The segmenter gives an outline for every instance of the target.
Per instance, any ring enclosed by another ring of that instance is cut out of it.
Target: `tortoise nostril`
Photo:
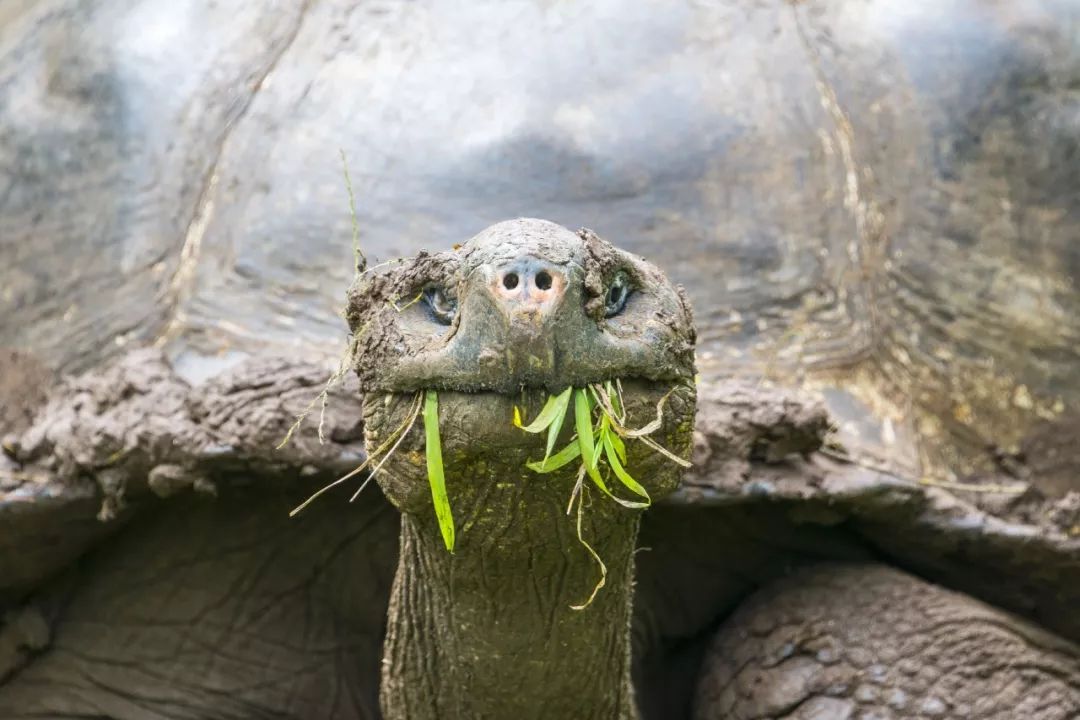
[[[511,290],[517,287],[519,280],[517,273],[510,272],[505,275],[503,279],[503,284],[506,289]]]
[[[543,290],[549,290],[552,286],[552,277],[547,271],[541,271],[536,274],[534,281],[538,289]]]

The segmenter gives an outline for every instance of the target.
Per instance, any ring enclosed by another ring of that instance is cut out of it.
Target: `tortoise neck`
[[[482,513],[464,521],[453,556],[443,546],[434,516],[403,514],[399,563],[392,591],[382,677],[381,702],[386,720],[469,717],[526,719],[555,717],[636,719],[630,676],[630,630],[633,552],[641,514],[595,500],[584,508],[582,534],[607,565],[606,583],[589,606],[579,611],[570,607],[586,600],[600,577],[600,570],[577,537],[574,517],[567,517],[564,498],[555,497],[551,484],[535,479],[504,492],[508,502],[492,501]]]

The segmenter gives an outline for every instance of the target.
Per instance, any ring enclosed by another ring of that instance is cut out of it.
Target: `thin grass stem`
[[[571,605],[570,608],[578,611],[583,610],[590,606],[599,592],[606,585],[607,569],[606,565],[595,550],[584,538],[582,532],[582,524],[583,514],[582,509],[585,492],[583,487],[578,497],[578,505],[576,523],[576,531],[578,540],[586,549],[595,561],[600,569],[600,577],[588,598],[585,602],[578,605]]]
[[[408,423],[403,432],[399,433],[397,438],[390,450],[386,453],[357,490],[350,498],[349,502],[352,503],[361,493],[374,478],[387,460],[394,455],[403,440],[407,437],[420,413],[421,407],[421,394],[418,392],[409,417]]]
[[[317,498],[330,489],[355,476],[361,472],[375,459],[393,443],[397,440],[398,434],[406,427],[404,422],[381,446],[371,453],[368,456],[361,464],[348,473],[318,490],[306,499],[303,503],[292,510],[288,515],[291,517],[295,516]],[[417,396],[417,407],[419,400],[419,393]]]

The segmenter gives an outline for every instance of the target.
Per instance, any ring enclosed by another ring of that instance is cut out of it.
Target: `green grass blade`
[[[549,426],[545,454],[545,463],[551,454],[564,423],[566,414],[568,410],[572,388],[568,387],[563,393],[556,397],[556,414]]]
[[[607,443],[612,443],[618,454],[619,459],[625,464],[626,462],[626,453],[625,444],[615,428],[616,420],[610,416],[605,408],[601,405],[601,421],[596,443],[599,455],[602,451]]]
[[[575,409],[575,422],[582,459],[588,468],[596,470],[598,457],[596,451],[591,420],[591,409],[588,394],[585,389],[578,389],[574,391]]]
[[[617,478],[630,490],[646,500],[647,504],[651,504],[651,499],[648,493],[624,468],[618,457],[618,453],[611,439],[612,437],[616,437],[613,433],[609,433],[605,439],[605,452],[608,462]]]
[[[580,446],[576,440],[569,444],[555,455],[545,458],[545,460],[540,462],[532,461],[526,463],[527,468],[541,474],[549,473],[562,467],[579,457],[581,451]]]
[[[522,425],[519,413],[515,415],[515,425],[526,432],[538,433],[543,431],[558,421],[561,426],[560,418],[564,417],[568,406],[572,388],[568,388],[557,396],[549,396],[542,410],[533,422],[528,425]]]
[[[608,496],[614,499],[617,499],[610,491],[602,477],[598,469],[588,467],[588,465],[585,465],[587,473],[597,487]]]
[[[593,482],[605,495],[618,504],[630,509],[640,509],[648,507],[651,503],[639,502],[635,501],[625,500],[613,494],[606,483],[598,470],[594,468],[590,468],[586,465],[586,470],[590,478]]]
[[[605,441],[611,444],[615,451],[619,460],[625,465],[627,457],[625,444],[622,438],[613,430],[610,430],[606,436]]]
[[[454,524],[447,493],[443,465],[438,419],[438,407],[437,392],[433,390],[426,390],[424,399],[423,414],[426,441],[425,445],[429,484],[431,488],[434,508],[444,543],[448,551],[453,552],[455,541]]]
[[[619,395],[610,381],[608,381],[605,386],[605,390],[609,398],[610,397],[612,406],[618,419],[623,418],[623,413],[622,404]]]

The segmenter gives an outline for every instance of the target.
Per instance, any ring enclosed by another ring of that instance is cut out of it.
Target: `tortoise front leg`
[[[1067,720],[1080,714],[1080,648],[1010,614],[882,565],[818,565],[771,584],[744,603],[721,627],[704,661],[696,694],[694,717],[700,720],[746,720],[762,718],[817,718],[833,720],[885,720],[891,718],[959,718],[985,720]]]

